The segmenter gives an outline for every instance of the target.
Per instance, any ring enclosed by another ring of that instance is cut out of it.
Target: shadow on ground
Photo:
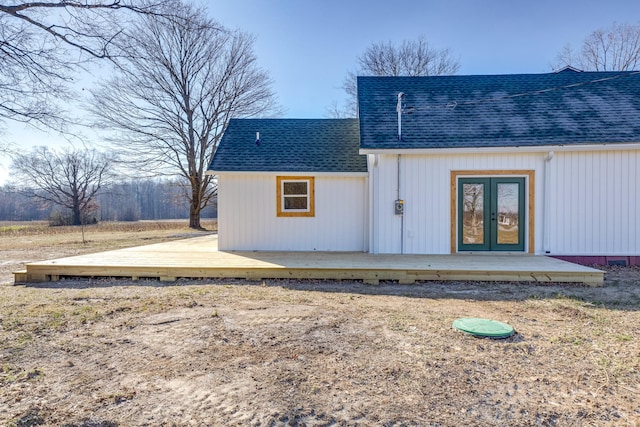
[[[633,311],[640,310],[640,267],[609,267],[605,276],[605,281],[602,287],[592,287],[581,284],[553,283],[509,282],[438,282],[434,281],[420,282],[410,285],[404,285],[393,282],[382,282],[378,285],[368,285],[358,281],[316,280],[294,280],[272,279],[257,281],[234,279],[180,279],[174,282],[167,282],[151,279],[130,280],[115,278],[64,278],[56,282],[30,283],[22,286],[46,289],[81,289],[130,286],[166,287],[171,286],[218,286],[223,285],[280,287],[292,290],[354,294],[402,296],[412,298],[472,300],[485,301],[521,301],[529,299],[567,298],[607,308]]]

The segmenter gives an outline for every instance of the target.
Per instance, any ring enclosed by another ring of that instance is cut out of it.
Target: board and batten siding
[[[366,176],[337,176],[315,175],[315,217],[277,217],[276,196],[276,176],[292,176],[286,173],[270,174],[252,174],[248,172],[243,174],[229,173],[218,173],[218,213],[219,231],[218,244],[220,250],[307,251],[365,251],[367,244],[366,240],[367,218],[365,211],[367,206],[366,191]]]
[[[553,189],[550,196],[550,223],[549,250],[551,255],[640,255],[640,150],[617,151],[556,152],[550,163],[550,187]]]
[[[558,150],[547,161],[548,152],[518,152],[506,153],[410,155],[402,154],[400,162],[400,191],[398,196],[398,161],[396,155],[369,155],[371,212],[370,221],[370,251],[374,253],[451,254],[451,171],[498,171],[531,170],[535,171],[534,236],[534,253],[554,255],[640,255],[640,150],[577,150],[570,146],[566,151]],[[404,218],[394,214],[394,202],[397,198],[404,199]],[[525,242],[530,239],[525,233]]]
[[[402,155],[400,161],[400,191],[399,198],[404,200],[404,226],[402,216],[394,214],[394,202],[398,197],[397,185],[398,179],[398,161],[396,155],[378,155],[377,162],[374,155],[370,156],[369,164],[372,205],[370,247],[371,253],[442,254],[451,254],[451,171],[512,170],[535,170],[536,197],[541,196],[543,187],[543,170],[546,153],[510,153],[504,154],[488,153],[479,154]],[[538,226],[534,228],[535,253],[542,251],[542,228]],[[541,217],[543,205],[536,200],[534,205],[536,219]],[[530,238],[525,233],[525,242]],[[525,209],[528,211],[528,199]]]

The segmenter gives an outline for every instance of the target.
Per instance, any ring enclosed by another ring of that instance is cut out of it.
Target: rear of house
[[[583,262],[605,263],[617,260],[632,264],[640,263],[640,230],[636,219],[640,214],[639,166],[640,160],[640,77],[639,73],[586,73],[567,70],[559,73],[485,76],[411,77],[362,77],[358,79],[361,141],[361,153],[368,156],[370,195],[370,253],[439,254],[489,252],[545,254]],[[395,212],[398,204],[402,204],[402,213]]]
[[[485,252],[550,255],[583,262],[640,264],[640,229],[636,219],[640,214],[640,97],[640,73],[586,73],[567,70],[559,73],[485,76],[409,77],[359,77],[358,82],[359,119],[340,120],[232,120],[209,169],[219,177],[219,248],[226,250],[358,251],[385,254],[440,254]]]

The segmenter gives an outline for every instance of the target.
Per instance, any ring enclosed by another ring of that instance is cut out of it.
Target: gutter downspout
[[[543,250],[545,254],[551,254],[551,232],[550,228],[551,208],[551,161],[554,156],[554,151],[549,151],[545,157],[544,162],[544,191],[543,210],[544,214],[543,219]]]
[[[402,140],[402,99],[404,96],[404,92],[399,92],[397,96],[397,104],[396,108],[397,112],[398,132],[398,141],[401,142]],[[399,201],[401,200],[400,194],[401,182],[401,154],[397,154],[397,196],[396,200]],[[400,254],[404,254],[404,213],[400,213]]]
[[[400,196],[401,190],[401,156],[399,153],[397,156],[397,199],[398,201],[402,200]],[[400,226],[401,224],[400,233],[400,254],[404,254],[404,212],[400,214]]]
[[[377,254],[378,252],[375,229],[376,225],[375,206],[376,199],[375,196],[377,189],[377,176],[378,154],[368,155],[369,165],[369,173],[367,179],[369,200],[368,201],[368,219],[369,223],[368,232],[368,248],[367,252]]]

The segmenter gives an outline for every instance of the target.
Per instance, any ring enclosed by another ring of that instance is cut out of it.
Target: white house
[[[219,177],[219,248],[223,250],[359,251],[375,253],[421,254],[445,254],[485,251],[542,254],[588,263],[622,262],[640,265],[640,187],[640,72],[581,72],[566,70],[558,73],[509,75],[425,77],[359,77],[358,82],[359,118],[346,120],[232,119],[209,169]]]
[[[359,128],[357,119],[329,120],[301,119],[232,119],[229,124],[210,167],[218,177],[218,246],[222,250],[334,251],[367,251],[367,157],[359,154]]]

